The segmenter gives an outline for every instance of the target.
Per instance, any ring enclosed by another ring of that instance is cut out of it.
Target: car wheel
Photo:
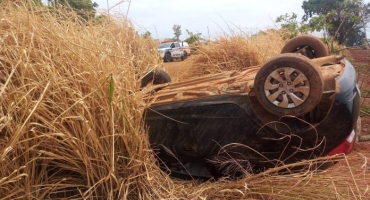
[[[168,62],[172,61],[172,58],[170,53],[169,52],[165,54],[164,57],[164,62]]]
[[[324,84],[320,69],[316,66],[307,58],[301,55],[291,53],[287,54],[283,54],[271,59],[264,64],[257,73],[254,82],[254,89],[256,98],[263,108],[273,114],[279,116],[289,115],[300,116],[311,111],[320,102],[323,92],[323,88]]]
[[[281,53],[299,53],[311,59],[315,58],[324,57],[329,55],[329,53],[325,45],[319,38],[312,36],[306,35],[302,35],[304,36],[299,36],[292,39],[285,44],[281,51]]]
[[[187,59],[187,52],[185,50],[184,53],[182,57],[181,58],[182,61],[186,59]]]
[[[156,70],[153,70],[144,75],[141,80],[141,85],[140,87],[142,88],[146,86],[151,83],[152,84],[154,85],[159,84],[171,82],[171,78],[170,77],[165,71],[161,70],[160,70],[154,69]]]

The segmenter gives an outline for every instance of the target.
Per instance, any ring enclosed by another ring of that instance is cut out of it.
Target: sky
[[[299,21],[303,15],[303,10],[301,7],[303,0],[207,0],[131,0],[131,3],[126,0],[91,0],[99,5],[98,12],[107,12],[108,8],[111,15],[123,17],[127,17],[134,25],[136,30],[141,34],[147,31],[151,32],[151,37],[159,39],[174,38],[174,33],[172,29],[174,24],[181,25],[182,34],[179,39],[185,40],[188,36],[186,29],[194,33],[201,33],[205,39],[221,35],[229,34],[233,31],[237,33],[245,33],[249,35],[257,33],[259,31],[277,27],[275,21],[278,16],[286,13],[290,14],[293,12],[297,14]],[[366,0],[363,2],[370,2],[370,0]]]

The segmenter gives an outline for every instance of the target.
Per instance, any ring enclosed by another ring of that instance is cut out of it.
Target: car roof
[[[164,42],[162,43],[160,44],[167,44],[178,43],[180,42]]]
[[[187,42],[183,41],[178,42],[183,46],[189,46]]]

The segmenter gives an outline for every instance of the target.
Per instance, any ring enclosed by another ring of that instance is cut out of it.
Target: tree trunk
[[[370,48],[370,41],[367,37],[367,33],[365,20],[366,8],[367,10],[366,6],[365,4],[361,13],[362,17],[361,15],[362,19],[362,23],[364,31],[364,35],[367,43],[368,44],[368,48]]]

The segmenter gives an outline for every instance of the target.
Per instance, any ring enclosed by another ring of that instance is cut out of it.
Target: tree
[[[362,23],[364,32],[364,37],[365,43],[367,43],[369,47],[370,45],[370,39],[367,38],[367,34],[366,27],[367,23],[369,23],[370,19],[370,3],[366,4],[364,4],[362,9],[360,13],[359,14],[362,19]]]
[[[173,29],[175,37],[172,39],[176,39],[174,40],[179,41],[179,38],[182,33],[181,32],[181,25],[175,25],[177,24],[173,25],[172,29]]]
[[[360,31],[356,34],[350,35],[346,41],[346,43],[345,41],[346,46],[356,46],[361,45],[367,42],[363,40],[366,38],[364,31]]]
[[[282,37],[285,39],[291,39],[295,37],[300,33],[302,34],[303,33],[307,34],[308,32],[308,26],[304,23],[299,23],[297,20],[297,15],[296,13],[292,13],[292,15],[289,15],[287,12],[285,15],[281,15],[276,19],[276,23],[279,23],[281,27],[282,31]]]
[[[151,32],[147,31],[143,34],[142,33],[142,37],[145,38],[150,38],[151,36]]]
[[[347,40],[351,37],[355,36],[362,37],[365,35],[360,33],[364,31],[364,26],[368,23],[370,15],[370,3],[364,4],[362,0],[309,0],[303,2],[302,7],[304,11],[303,22],[307,22],[308,20],[308,25],[312,31],[325,31],[327,35],[331,38],[335,40],[340,44],[345,44]],[[358,38],[354,40],[361,40],[364,38]]]
[[[97,8],[99,6],[96,2],[92,2],[92,0],[48,0],[49,5],[54,6],[58,6],[60,5],[70,7],[74,9],[79,15],[85,19],[92,18],[96,17],[95,16],[96,11],[95,8]]]
[[[183,41],[187,42],[188,44],[192,44],[198,42],[202,40],[204,40],[204,38],[202,38],[202,33],[198,33],[194,34],[194,33],[186,29],[187,32],[189,36],[188,38]]]
[[[23,4],[30,2],[31,2],[32,5],[39,6],[43,6],[43,4],[41,0],[30,0],[32,1],[26,0],[20,0],[16,1],[12,0],[0,0],[0,3],[13,3],[18,5]]]

